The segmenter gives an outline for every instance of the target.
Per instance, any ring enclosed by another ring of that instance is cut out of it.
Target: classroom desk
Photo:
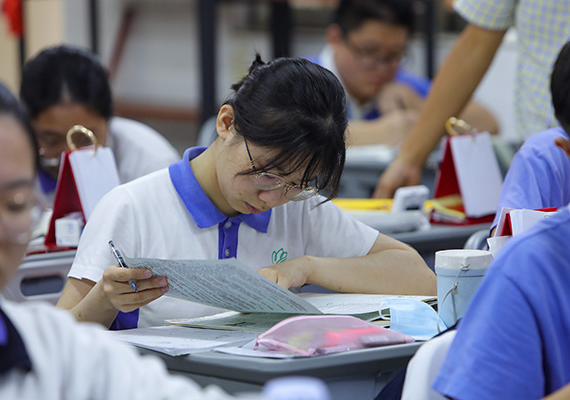
[[[191,354],[187,356],[174,357],[144,349],[138,349],[143,354],[153,353],[163,359],[171,372],[189,376],[201,385],[217,384],[229,393],[248,392],[258,392],[265,383],[274,378],[286,376],[307,376],[320,378],[327,384],[334,400],[354,399],[365,400],[374,398],[388,381],[405,366],[422,342],[398,345],[334,354],[309,358],[288,359],[282,360],[258,358],[231,355],[210,351]]]
[[[438,225],[432,224],[430,229],[423,231],[415,231],[389,234],[390,236],[410,245],[420,252],[433,251],[448,249],[461,249],[469,237],[474,233],[480,230],[490,230],[490,223],[477,224],[463,226],[445,225]]]
[[[27,256],[23,259],[14,276],[2,292],[3,296],[12,301],[21,302],[30,300],[47,301],[53,304],[57,302],[67,278],[67,274],[75,256],[76,250],[68,250],[59,252],[43,253]]]
[[[460,249],[464,248],[465,243],[472,234],[480,230],[489,230],[490,223],[479,224],[462,226],[444,225],[432,225],[429,230],[397,233],[392,233],[388,235],[412,246],[422,256],[429,267],[433,269],[435,261],[435,251],[454,249]]]

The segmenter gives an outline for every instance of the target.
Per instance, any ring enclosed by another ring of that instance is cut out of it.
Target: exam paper
[[[140,328],[126,330],[112,331],[107,331],[114,339],[129,343],[136,346],[164,353],[173,356],[183,355],[201,351],[205,351],[210,350],[216,347],[232,344],[238,346],[248,342],[255,338],[258,333],[241,331],[228,331],[204,329],[173,326],[160,326],[156,327]]]
[[[374,321],[380,319],[389,319],[389,314],[382,316],[382,305],[385,300],[396,298],[404,298],[418,300],[430,305],[437,301],[437,297],[433,296],[380,295],[332,293],[328,294],[318,293],[300,293],[302,298],[325,314],[334,315],[350,315],[368,321]],[[213,329],[244,330],[258,332],[264,332],[279,322],[296,314],[270,313],[253,313],[225,312],[217,314],[201,317],[186,319],[166,319],[165,323],[174,325],[209,328]],[[381,325],[389,325],[388,321],[378,323]]]
[[[355,315],[374,312],[381,312],[382,303],[386,300],[392,298],[404,298],[418,300],[429,304],[437,300],[436,296],[389,295],[373,294],[355,294],[333,293],[301,293],[300,296],[325,314],[348,315]]]
[[[260,358],[288,359],[306,357],[299,355],[286,353],[281,351],[271,350],[263,346],[255,347],[256,339],[239,347],[235,346],[222,347],[214,349],[214,351],[227,354]]]
[[[132,268],[148,268],[153,272],[153,276],[166,276],[168,280],[169,290],[166,295],[207,305],[247,313],[323,314],[322,312],[295,294],[281,287],[257,273],[247,268],[235,258],[219,260],[168,260],[141,258],[125,258],[127,265]]]

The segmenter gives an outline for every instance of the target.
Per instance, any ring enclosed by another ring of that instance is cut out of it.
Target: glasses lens
[[[18,192],[13,195],[0,199],[0,223],[2,231],[9,242],[20,244],[26,244],[30,239],[32,231],[38,223],[41,216],[42,210],[32,193]]]
[[[314,196],[318,194],[318,190],[313,187],[305,187],[304,189],[300,186],[294,186],[289,189],[285,195],[285,199],[286,198],[293,201],[302,201]]]
[[[253,181],[253,185],[257,188],[263,190],[272,190],[280,188],[285,185],[285,180],[281,177],[277,175],[269,173],[261,173],[255,176]]]

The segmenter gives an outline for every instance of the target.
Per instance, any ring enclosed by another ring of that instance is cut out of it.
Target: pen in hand
[[[111,240],[110,239],[108,243],[109,245],[112,253],[117,261],[119,266],[124,268],[128,268],[120,251],[114,245],[113,241]],[[137,284],[135,280],[129,280],[128,282],[131,288],[137,293],[138,289]]]

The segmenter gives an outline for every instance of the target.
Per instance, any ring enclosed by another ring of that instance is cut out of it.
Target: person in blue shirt
[[[417,116],[430,87],[429,79],[409,73],[402,65],[406,56],[408,44],[414,28],[414,15],[411,0],[342,0],[334,13],[333,22],[326,30],[326,45],[317,58],[313,60],[333,72],[341,80],[348,97],[350,123],[349,128],[351,135],[349,145],[380,144],[396,145],[407,133]],[[480,130],[488,130],[496,134],[498,127],[493,115],[479,104],[471,103],[461,117]]]
[[[433,387],[437,391],[450,398],[462,400],[477,399],[539,399],[561,388],[570,383],[570,293],[570,258],[568,254],[568,241],[570,237],[570,210],[565,206],[559,213],[539,223],[526,232],[510,240],[490,267],[459,325],[457,333]]]
[[[570,379],[570,262],[568,247],[570,235],[570,208],[558,202],[569,202],[567,195],[570,184],[570,141],[566,133],[570,127],[570,97],[567,92],[570,81],[570,43],[566,43],[560,52],[551,75],[551,91],[555,115],[563,129],[545,131],[540,134],[544,142],[541,147],[536,140],[528,140],[521,154],[525,154],[531,149],[542,147],[542,151],[535,151],[534,158],[526,158],[528,177],[522,175],[523,156],[518,157],[515,166],[517,174],[512,175],[505,189],[522,198],[529,207],[555,205],[561,207],[559,212],[520,235],[510,239],[491,266],[466,311],[444,363],[433,386],[435,390],[450,398],[462,400],[477,399],[539,399],[566,387],[559,395],[568,395]],[[518,178],[515,186],[514,177]]]
[[[550,89],[554,111],[560,126],[536,134],[527,139],[515,156],[508,171],[504,181],[498,206],[498,210],[492,228],[496,227],[503,207],[534,209],[552,207],[562,207],[570,203],[570,161],[559,147],[564,141],[569,139],[570,121],[570,41],[562,47],[555,62],[551,76]]]

